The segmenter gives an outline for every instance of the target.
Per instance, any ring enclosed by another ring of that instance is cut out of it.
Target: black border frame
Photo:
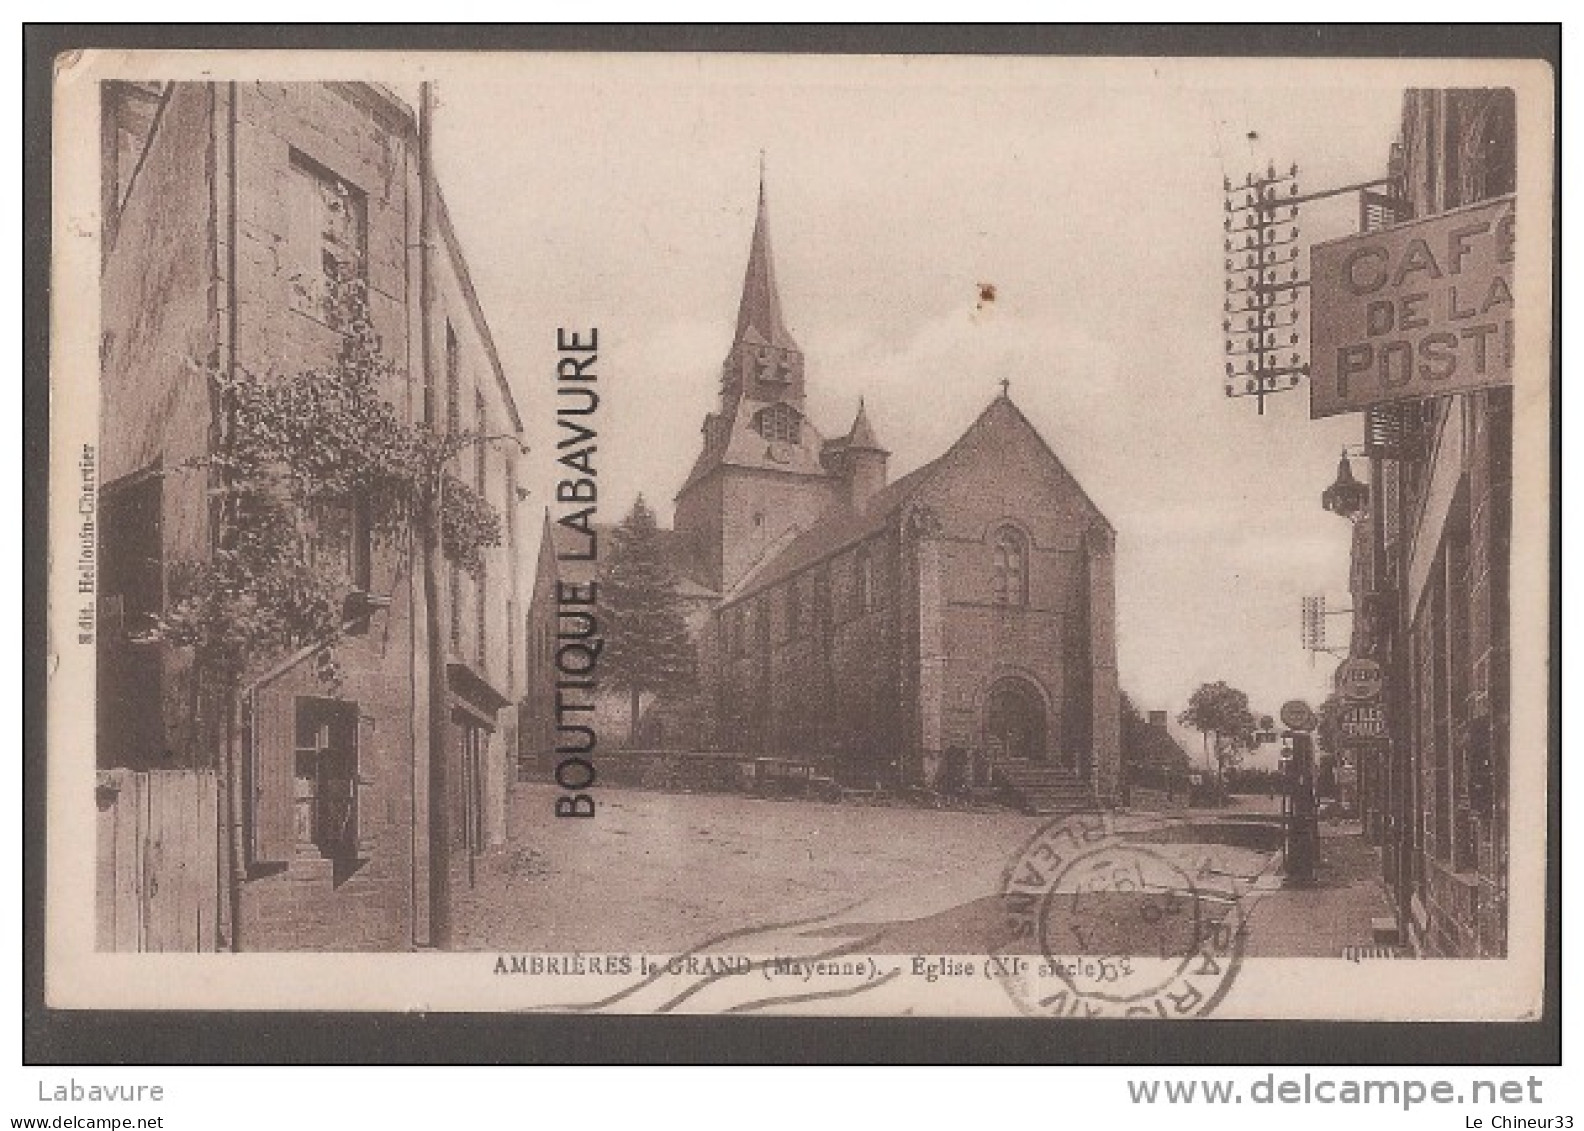
[[[1425,1065],[1540,1066],[1561,1064],[1561,602],[1561,25],[1541,24],[1224,25],[370,25],[30,24],[24,26],[23,393],[24,619],[23,1063],[27,1065],[186,1064],[800,1064]],[[1457,58],[1520,58],[1547,61],[1556,77],[1552,393],[1552,515],[1548,846],[1544,1012],[1536,1021],[1517,1023],[1354,1023],[1291,1021],[1193,1021],[1167,1025],[1036,1020],[614,1017],[467,1014],[168,1012],[55,1010],[43,1004],[46,753],[45,681],[48,493],[51,93],[53,59],[61,52],[92,48],[790,52],[1090,56]]]

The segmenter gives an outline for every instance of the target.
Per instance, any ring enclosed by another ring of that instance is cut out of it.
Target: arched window
[[[800,433],[801,418],[796,410],[783,403],[777,403],[759,411],[754,417],[755,429],[768,441],[782,441],[794,444],[800,443]]]
[[[865,545],[859,549],[857,556],[857,599],[859,614],[872,611],[876,605],[874,565],[870,549]]]
[[[1026,540],[1022,533],[1014,527],[1006,526],[996,532],[993,545],[993,575],[994,599],[997,604],[1022,606],[1028,601],[1027,570],[1028,557]]]

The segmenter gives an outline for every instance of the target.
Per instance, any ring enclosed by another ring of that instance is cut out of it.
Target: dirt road
[[[629,951],[678,952],[725,934],[845,908],[900,948],[984,954],[995,941],[997,888],[1009,860],[1047,819],[1005,811],[972,812],[604,788],[597,817],[585,820],[552,818],[553,788],[526,785],[514,799],[510,816],[511,843],[503,857],[481,870],[476,888],[459,892],[458,942],[465,949],[571,952]],[[1201,861],[1208,850],[1228,873],[1251,876],[1268,864],[1268,853],[1243,848],[1172,843],[1162,848]],[[1150,817],[1122,818],[1147,829]]]

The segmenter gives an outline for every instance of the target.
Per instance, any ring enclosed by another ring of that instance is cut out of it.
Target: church
[[[720,372],[718,405],[703,419],[701,451],[675,497],[674,525],[664,542],[700,653],[699,710],[658,703],[649,709],[665,727],[646,728],[652,744],[805,760],[849,787],[943,789],[1000,786],[1038,809],[1114,803],[1119,781],[1120,705],[1115,646],[1114,529],[1013,401],[1006,386],[943,454],[893,481],[886,449],[861,402],[847,431],[827,437],[806,414],[805,355],[782,314],[762,183],[735,332]],[[528,639],[547,647],[555,613],[549,596],[567,564],[557,562],[555,529],[546,525]],[[531,693],[524,730],[549,746],[549,728]]]

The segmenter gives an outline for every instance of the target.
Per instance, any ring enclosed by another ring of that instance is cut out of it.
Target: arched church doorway
[[[991,687],[986,710],[986,739],[994,761],[1043,761],[1048,757],[1046,708],[1041,692],[1028,680],[1014,675],[998,679]]]

